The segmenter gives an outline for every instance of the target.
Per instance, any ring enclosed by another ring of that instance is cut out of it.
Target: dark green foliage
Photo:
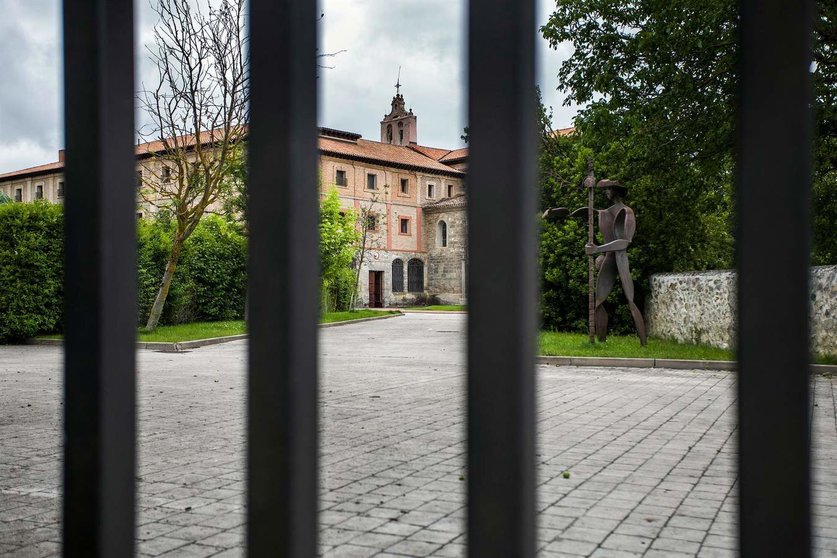
[[[63,206],[44,202],[29,203],[10,203],[0,205],[0,331],[0,342],[19,341],[40,334],[61,332],[63,322]],[[214,215],[203,219],[185,246],[180,265],[176,272],[162,322],[170,324],[199,321],[238,319],[243,318],[246,281],[246,241],[236,225]],[[154,300],[168,255],[174,223],[164,215],[138,221],[138,319],[140,324]]]
[[[816,121],[817,141],[815,145],[815,178],[813,186],[814,235],[813,239],[812,260],[813,265],[825,265],[837,263],[837,3],[821,1],[817,3],[817,16],[815,20],[815,60],[818,68],[814,74],[814,82],[816,94]]]
[[[41,333],[61,331],[63,317],[63,218],[62,207],[44,202],[31,203],[8,203],[0,205],[0,342],[18,341]]]
[[[696,170],[691,169],[675,174],[642,174],[625,166],[623,154],[624,142],[603,142],[590,147],[584,132],[562,138],[543,135],[539,163],[542,188],[541,208],[566,207],[572,210],[587,205],[586,192],[580,185],[586,173],[587,159],[594,154],[596,178],[620,178],[629,188],[626,203],[634,209],[637,217],[637,230],[628,252],[635,285],[635,299],[640,308],[644,308],[650,274],[662,272],[723,268],[731,266],[732,248],[728,189],[718,189]],[[540,240],[540,263],[543,277],[541,299],[542,324],[547,328],[583,332],[587,327],[587,256],[582,252],[587,236],[586,222],[580,219],[543,222]],[[615,333],[631,333],[634,327],[619,283],[605,304],[610,315],[610,329]],[[610,204],[602,193],[597,191],[595,207],[601,209]],[[549,115],[541,108],[541,126],[549,129]],[[672,185],[663,180],[676,180]]]
[[[634,0],[616,3],[605,0],[557,0],[555,10],[541,33],[554,46],[568,40],[575,51],[558,71],[561,89],[567,93],[567,101],[588,105],[575,121],[580,141],[596,154],[597,175],[620,179],[631,187],[628,203],[637,209],[638,227],[634,249],[640,257],[631,261],[648,271],[707,269],[731,265],[733,151],[736,78],[736,38],[737,4],[732,0]],[[833,1],[816,1],[815,52],[816,131],[814,184],[814,264],[837,263],[837,206],[834,192],[837,155],[837,6]]]
[[[169,254],[175,225],[166,213],[162,212],[152,218],[139,220],[137,230],[137,254],[138,280],[137,284],[138,310],[138,323],[142,324],[147,316],[157,294]],[[171,324],[184,322],[186,304],[185,287],[183,279],[183,269],[179,268],[175,273],[160,323]],[[187,246],[183,252],[189,251]]]
[[[243,319],[246,284],[246,240],[237,226],[217,216],[205,216],[185,244],[175,273],[161,320],[161,324],[176,324],[197,321],[211,321]],[[165,268],[175,224],[164,212],[153,219],[142,220],[138,225],[138,321],[143,324],[159,288],[159,282]]]
[[[180,264],[187,290],[191,315],[188,321],[214,321],[243,319],[246,289],[247,244],[245,238],[235,226],[218,216],[205,216],[187,242],[187,249],[181,260]]]
[[[541,33],[554,46],[566,41],[573,43],[573,55],[557,70],[561,89],[567,93],[567,101],[586,105],[575,121],[577,134],[571,138],[545,138],[540,163],[543,186],[543,207],[567,206],[571,209],[587,204],[577,186],[584,174],[583,159],[594,153],[597,178],[618,178],[630,188],[626,203],[636,210],[637,230],[629,253],[640,309],[648,292],[648,278],[652,273],[732,267],[734,219],[732,193],[736,72],[736,3],[731,0],[634,0],[617,3],[604,0],[557,0],[555,10]],[[837,4],[820,0],[817,4],[815,43],[816,140],[813,191],[814,213],[813,264],[837,264],[837,130]],[[546,223],[541,241],[541,261],[544,277],[542,304],[545,326],[583,331],[586,323],[586,263],[582,254],[584,232],[567,223]],[[618,285],[611,299],[619,305],[610,322],[616,331],[632,330]],[[606,200],[599,195],[596,207],[606,206]],[[542,111],[541,122],[549,122]]]

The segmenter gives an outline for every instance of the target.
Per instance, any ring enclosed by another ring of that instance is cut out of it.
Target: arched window
[[[404,292],[404,280],[403,261],[400,259],[395,259],[392,263],[392,292]]]
[[[447,247],[447,226],[445,221],[441,220],[437,222],[437,236],[436,240],[437,246],[443,247]]]
[[[423,292],[424,290],[423,286],[424,264],[421,260],[415,258],[408,261],[408,292]]]

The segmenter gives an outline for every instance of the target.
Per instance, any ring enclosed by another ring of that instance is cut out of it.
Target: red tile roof
[[[453,153],[467,152],[467,148],[453,151],[416,145],[406,146],[399,146],[361,139],[359,135],[338,130],[322,129],[319,138],[318,146],[321,153],[343,158],[354,159],[385,166],[394,166],[414,170],[422,170],[435,174],[441,174],[461,177],[464,173],[438,161]],[[42,165],[0,174],[0,180],[26,177],[61,172],[65,162],[59,161]],[[164,151],[163,141],[157,140],[137,145],[135,150],[137,157],[145,157]],[[218,132],[207,131],[200,134],[203,145],[218,140]],[[195,135],[186,135],[178,138],[182,146],[187,148],[195,145]]]
[[[555,137],[563,136],[567,136],[571,135],[575,133],[575,127],[567,127],[551,131],[551,135]]]
[[[464,173],[440,162],[411,146],[401,146],[359,139],[355,142],[339,140],[320,136],[319,141],[319,149],[321,153],[345,158],[362,160],[368,162],[405,168],[423,170],[438,174],[444,174],[454,176],[462,176]]]
[[[462,148],[451,151],[440,160],[443,162],[450,162],[462,160],[466,159],[468,155],[468,148]]]
[[[17,177],[34,176],[53,173],[54,172],[60,172],[64,166],[64,162],[57,161],[59,162],[53,162],[6,173],[0,174],[0,180]]]

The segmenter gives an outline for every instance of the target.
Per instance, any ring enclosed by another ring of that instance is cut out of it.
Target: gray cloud
[[[335,68],[320,71],[320,125],[360,132],[366,139],[379,139],[379,121],[389,109],[399,65],[405,100],[418,116],[418,139],[421,144],[453,148],[463,144],[459,138],[466,123],[464,42],[466,0],[320,0],[325,17],[320,26],[322,52],[347,51],[323,62]],[[5,85],[0,89],[0,173],[55,160],[57,150],[63,142],[61,103],[60,1],[56,0],[0,0],[0,70]],[[539,38],[537,51],[539,63],[539,79],[546,104],[555,107],[555,127],[569,126],[577,107],[562,107],[563,95],[555,91],[559,63],[571,52],[564,46],[556,52]],[[137,0],[137,80],[150,85],[156,75],[147,60],[144,44],[152,41],[153,14],[148,0]],[[554,0],[539,0],[537,24],[545,23]],[[137,114],[138,123],[144,122],[143,114]]]
[[[8,170],[56,160],[59,141],[61,115],[58,90],[60,81],[61,61],[59,54],[58,3],[53,0],[0,0],[0,74],[4,80],[0,91],[0,170]]]

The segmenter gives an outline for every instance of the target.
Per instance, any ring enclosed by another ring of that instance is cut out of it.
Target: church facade
[[[331,190],[336,190],[342,206],[360,216],[359,227],[366,229],[366,250],[360,266],[359,305],[373,307],[419,305],[427,303],[466,304],[465,273],[467,262],[466,174],[467,166],[467,149],[448,150],[418,144],[417,116],[405,108],[404,97],[398,92],[392,100],[391,109],[380,122],[380,141],[365,140],[360,134],[320,127],[318,145],[322,195]],[[26,169],[0,174],[0,190],[15,201],[22,202],[42,199],[56,203],[64,203],[63,151],[59,151],[58,161]],[[154,155],[157,142],[137,145],[137,182],[168,174]],[[138,200],[137,216],[142,217],[154,212],[153,206]]]

